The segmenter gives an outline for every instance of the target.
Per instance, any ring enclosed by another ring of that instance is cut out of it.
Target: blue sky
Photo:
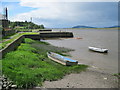
[[[13,0],[13,2],[8,2],[7,0],[3,2],[2,3],[2,7],[8,7],[9,13],[9,19],[12,21],[26,21],[24,20],[30,21],[30,17],[32,17],[34,23],[39,24],[43,24],[46,26],[44,27],[57,28],[63,28],[72,27],[78,25],[84,25],[98,27],[102,27],[113,26],[118,24],[118,2],[72,2],[53,2],[56,0],[54,0],[51,2],[39,2],[39,0],[18,0],[16,2]]]
[[[27,7],[23,7],[19,5],[19,2],[2,2],[2,6],[3,8],[6,7],[8,8],[9,19],[11,19],[11,17],[13,17],[17,15],[18,14],[24,13],[27,12],[34,10],[35,10],[35,8]]]

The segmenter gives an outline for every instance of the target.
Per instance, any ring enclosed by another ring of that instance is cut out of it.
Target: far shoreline
[[[112,29],[118,29],[119,31],[120,28],[118,27],[114,28],[45,28],[48,29],[107,29],[105,30]]]

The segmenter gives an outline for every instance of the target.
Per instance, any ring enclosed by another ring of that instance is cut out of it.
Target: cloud
[[[29,2],[119,2],[119,0],[83,0],[85,1],[81,0],[0,0],[0,2],[20,2],[24,3]]]
[[[0,2],[20,2],[20,0],[0,0]]]
[[[118,2],[120,0],[83,0],[85,1],[81,0],[21,0],[21,2]]]
[[[81,0],[19,0],[21,1],[20,4],[21,6],[34,7],[44,7],[48,6],[48,7],[54,3],[56,2],[56,3],[60,2],[58,3],[63,2],[119,2],[119,0],[83,0],[85,1]]]
[[[23,20],[26,19],[30,18],[31,17],[40,18],[47,19],[51,19],[58,18],[58,15],[61,13],[59,9],[58,10],[58,6],[54,6],[53,8],[53,4],[50,5],[46,7],[40,6],[39,7],[39,8],[35,10],[28,12],[20,14],[16,16],[16,19],[19,19],[17,18],[21,19],[23,18]],[[41,2],[40,5],[42,4]],[[37,4],[39,4],[38,2]],[[44,3],[43,2],[43,4],[44,4]],[[21,17],[22,17],[22,18],[21,18]]]
[[[42,2],[39,1],[41,0],[35,0],[36,2],[29,2],[27,1],[29,0],[21,0],[20,5],[26,7],[32,7],[37,9],[28,12],[19,14],[12,18],[10,19],[13,21],[26,21],[24,20],[30,21],[30,17],[34,18],[33,19],[33,22],[39,24],[43,24],[48,27],[63,27],[72,26],[78,24],[82,24],[86,25],[86,24],[90,25],[94,25],[98,23],[103,23],[114,22],[114,17],[116,20],[117,14],[115,11],[116,11],[113,5],[113,2],[112,4],[106,3],[97,3],[91,2],[87,3],[79,2],[45,2],[47,0],[45,0]],[[55,1],[57,1],[56,0],[52,0]],[[112,7],[113,9],[110,8]],[[103,24],[98,24],[101,25]],[[58,1],[60,0],[57,0]]]
[[[46,19],[53,19],[62,18],[66,18],[67,20],[66,16],[71,17],[69,16],[74,16],[74,13],[71,13],[73,12],[72,8],[73,9],[71,5],[68,5],[64,3],[54,3],[56,2],[52,3],[46,3],[42,2],[44,3],[34,3],[33,6],[31,4],[29,5],[30,4],[26,5],[27,7],[28,5],[36,8],[36,7],[39,8],[30,12],[20,14],[15,17],[17,18],[21,18],[21,16],[25,18],[22,19],[26,18],[26,20],[28,16],[28,18],[32,17]],[[66,17],[62,17],[65,13],[66,12],[68,13],[64,16]],[[72,9],[72,12],[71,11]]]

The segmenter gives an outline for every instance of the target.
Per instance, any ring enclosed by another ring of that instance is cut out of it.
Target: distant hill
[[[86,26],[78,25],[76,26],[71,27],[74,28],[99,28],[97,27]],[[116,28],[120,27],[120,26],[114,25],[116,26],[104,27],[101,28]]]
[[[104,28],[116,28],[120,27],[120,26],[116,26],[118,25],[114,26],[106,27]]]
[[[74,28],[95,28],[97,27],[85,26],[78,25],[78,26],[71,27]]]

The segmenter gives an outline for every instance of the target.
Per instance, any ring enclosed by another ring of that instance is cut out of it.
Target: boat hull
[[[47,53],[48,57],[49,58],[54,61],[63,65],[69,66],[73,65],[77,65],[78,63],[78,61],[74,60],[74,62],[72,62],[68,60],[64,60],[64,58],[67,58],[63,56],[62,55],[63,59],[59,58],[56,57],[60,56],[61,56],[61,55],[54,53],[50,52],[52,53],[52,54],[49,53]],[[54,54],[54,55],[51,55],[53,54]],[[55,56],[54,56],[55,55],[57,55]]]
[[[89,50],[102,53],[107,53],[108,51],[108,49],[105,49],[93,47],[89,47],[88,46]]]

